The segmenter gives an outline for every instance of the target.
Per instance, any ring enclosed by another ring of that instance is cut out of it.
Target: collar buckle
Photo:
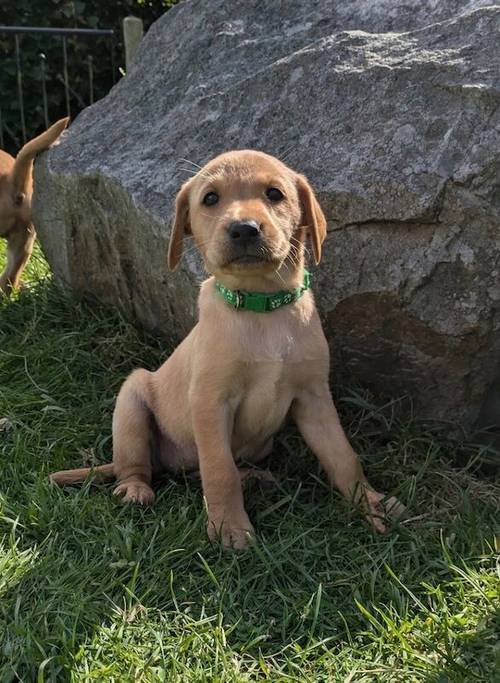
[[[236,310],[240,309],[245,307],[246,299],[246,295],[240,290],[235,290],[235,302],[234,306]]]

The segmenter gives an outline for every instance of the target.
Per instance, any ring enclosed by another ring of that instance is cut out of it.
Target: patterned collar
[[[215,284],[215,288],[219,295],[231,306],[237,310],[244,310],[262,313],[267,312],[271,312],[298,300],[306,290],[310,288],[311,277],[308,271],[304,269],[304,277],[302,285],[291,290],[280,291],[271,293],[249,292],[241,290],[233,290],[229,289],[216,280]]]

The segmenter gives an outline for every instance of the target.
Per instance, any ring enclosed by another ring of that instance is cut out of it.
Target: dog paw
[[[393,497],[387,498],[382,494],[370,489],[366,489],[363,494],[366,519],[375,530],[380,533],[385,533],[387,529],[386,525],[387,521],[399,519],[405,514],[405,506],[399,502],[397,498]]]
[[[215,520],[209,520],[207,530],[209,538],[211,542],[221,542],[224,547],[239,550],[243,549],[247,547],[254,532],[253,528],[248,518],[240,521],[239,523],[235,521],[230,522]]]
[[[278,486],[278,481],[274,475],[268,470],[262,470],[250,468],[240,468],[239,470],[240,480],[245,487],[250,487],[257,485],[262,489],[269,490]]]
[[[140,481],[131,481],[129,482],[124,482],[117,485],[113,492],[113,494],[121,497],[123,503],[134,503],[146,506],[153,503],[155,495],[150,486]]]

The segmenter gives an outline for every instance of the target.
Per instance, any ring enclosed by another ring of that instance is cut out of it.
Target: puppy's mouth
[[[275,269],[281,262],[284,256],[272,245],[267,244],[261,239],[257,244],[243,244],[239,245],[227,244],[221,249],[214,262],[220,269],[228,271],[257,270],[263,270],[267,272],[270,269]]]
[[[235,264],[242,265],[246,265],[259,264],[264,262],[268,262],[269,260],[261,255],[249,254],[243,254],[232,257],[225,265],[231,265]]]
[[[276,259],[270,254],[240,253],[235,254],[230,254],[221,266],[223,270],[230,272],[235,271],[267,270],[276,268]]]

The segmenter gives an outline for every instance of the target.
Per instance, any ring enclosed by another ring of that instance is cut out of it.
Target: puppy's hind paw
[[[121,497],[123,503],[133,503],[145,506],[150,505],[154,502],[155,494],[149,485],[140,481],[129,481],[127,482],[123,482],[117,485],[113,492],[113,494]]]
[[[270,489],[278,486],[278,481],[274,475],[268,470],[261,470],[254,468],[239,468],[238,472],[239,472],[240,479],[243,485],[250,487],[256,484],[263,489]]]

